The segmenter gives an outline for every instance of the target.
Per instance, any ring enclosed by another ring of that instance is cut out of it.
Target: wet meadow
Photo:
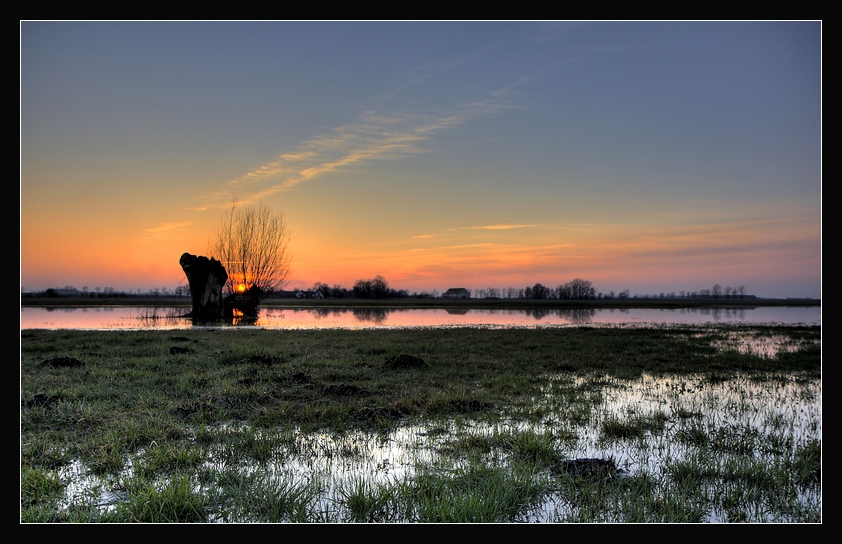
[[[21,334],[21,522],[244,523],[248,522],[421,523],[459,522],[482,523],[818,523],[822,522],[821,463],[821,326],[720,325],[602,326],[511,328],[460,327],[351,330],[298,330],[228,329],[101,331],[22,329]]]

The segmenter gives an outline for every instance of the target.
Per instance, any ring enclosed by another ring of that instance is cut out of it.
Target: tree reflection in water
[[[382,308],[356,308],[352,310],[354,316],[358,321],[367,322],[371,322],[379,325],[385,323],[389,310]]]
[[[596,314],[595,309],[575,309],[553,310],[536,309],[534,310],[526,310],[527,315],[531,315],[536,320],[541,320],[550,316],[556,316],[569,323],[579,325],[592,323],[593,319]]]

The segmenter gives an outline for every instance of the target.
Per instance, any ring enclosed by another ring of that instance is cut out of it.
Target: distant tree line
[[[504,289],[491,288],[473,290],[472,298],[496,298],[519,299],[545,299],[582,300],[603,298],[590,281],[577,278],[556,287],[547,287],[540,283],[522,288],[511,287]],[[623,296],[628,297],[628,290]]]
[[[471,293],[471,298],[514,299],[531,299],[535,300],[552,299],[564,300],[619,299],[671,299],[696,300],[703,299],[732,301],[755,297],[746,293],[746,288],[742,285],[735,287],[715,284],[709,289],[689,291],[631,294],[630,290],[601,292],[589,281],[577,278],[555,287],[549,287],[539,283],[521,288],[498,288],[474,289]],[[348,298],[371,299],[402,298],[439,298],[439,291],[410,292],[389,287],[387,280],[380,274],[373,278],[357,280],[351,288],[319,282],[314,283],[310,289],[282,290],[275,293],[274,297],[286,298],[290,297],[335,299]],[[87,297],[92,298],[136,297],[190,297],[189,285],[181,284],[171,289],[165,287],[142,290],[118,291],[111,287],[88,289],[87,285],[80,290],[68,285],[36,292],[21,292],[23,298]]]
[[[651,294],[635,295],[635,298],[654,299],[701,299],[726,300],[743,300],[747,297],[752,298],[756,298],[752,295],[747,295],[745,286],[741,285],[737,287],[733,287],[729,286],[723,287],[719,284],[715,284],[711,289],[703,289],[695,291],[683,291],[675,292]]]
[[[377,275],[373,278],[357,280],[352,288],[348,289],[338,284],[331,286],[322,282],[317,282],[309,289],[295,291],[293,295],[299,298],[331,298],[335,299],[348,298],[372,299],[393,298],[407,298],[413,296],[424,296],[417,294],[410,295],[407,290],[397,290],[389,287],[387,280],[382,275]]]
[[[554,288],[545,286],[539,283],[521,288],[510,287],[501,289],[497,288],[475,289],[472,293],[472,298],[538,299],[580,300],[597,299],[697,299],[730,300],[743,300],[746,296],[746,288],[742,285],[738,287],[723,287],[719,284],[715,284],[711,289],[703,289],[695,291],[686,291],[652,294],[632,295],[628,289],[618,293],[611,291],[602,293],[589,281],[577,278]]]
[[[86,285],[81,290],[71,286],[66,286],[59,288],[50,288],[40,291],[26,291],[22,289],[21,298],[134,298],[157,297],[190,297],[189,285],[179,285],[172,289],[166,287],[152,288],[145,291],[141,289],[133,290],[118,290],[112,287],[97,287],[90,291]]]

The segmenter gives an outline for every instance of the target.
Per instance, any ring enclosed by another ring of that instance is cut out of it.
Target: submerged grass
[[[794,413],[765,413],[745,391],[747,384],[809,396],[821,379],[821,327],[728,327],[356,330],[21,331],[21,520],[27,522],[82,521],[123,522],[473,522],[552,521],[597,522],[821,521],[821,421],[806,438],[792,436]],[[591,435],[606,447],[634,448],[641,457],[680,447],[681,457],[661,469],[643,468],[622,477],[592,478],[552,471]],[[367,474],[346,474],[348,463],[365,460],[368,440],[387,447],[391,434],[409,425],[419,425],[414,466],[401,468],[387,458],[375,461]],[[770,356],[734,348],[734,337],[779,339],[796,337],[800,348]],[[646,409],[641,402],[618,411],[608,411],[634,382],[658,407]],[[707,400],[697,391],[726,389]]]

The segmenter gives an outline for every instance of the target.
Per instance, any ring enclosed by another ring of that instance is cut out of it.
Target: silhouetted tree
[[[536,299],[543,299],[548,298],[549,293],[549,289],[541,284],[537,282],[531,289],[531,298]]]
[[[371,281],[369,280],[359,279],[354,285],[352,289],[353,295],[358,298],[371,298]]]
[[[384,277],[380,275],[376,275],[374,279],[371,282],[371,293],[374,298],[385,298],[389,293],[389,289],[388,284]]]
[[[311,289],[314,293],[319,293],[323,298],[327,298],[331,296],[331,291],[330,286],[326,284],[321,282],[315,282]]]
[[[591,282],[578,278],[577,278],[562,285],[557,289],[558,293],[558,298],[563,299],[592,299],[596,298],[596,291]]]
[[[362,279],[357,281],[353,287],[352,291],[354,296],[358,298],[384,298],[392,296],[404,296],[406,292],[398,292],[389,288],[388,283],[383,276],[378,275],[371,279]]]
[[[226,287],[230,294],[243,293],[251,294],[257,301],[270,296],[281,290],[285,284],[290,270],[291,257],[288,251],[289,232],[282,213],[273,210],[261,203],[239,207],[235,200],[223,218],[215,237],[211,242],[210,253],[218,259],[226,269],[228,276]]]

